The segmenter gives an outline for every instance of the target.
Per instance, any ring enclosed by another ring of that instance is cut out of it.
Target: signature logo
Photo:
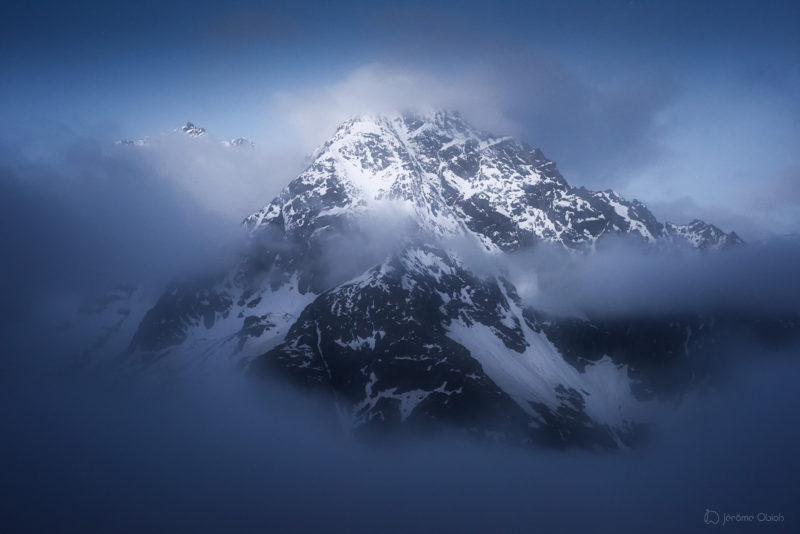
[[[707,509],[706,508],[703,519],[705,524],[710,525],[716,525],[719,523],[720,519],[719,513],[713,510]]]

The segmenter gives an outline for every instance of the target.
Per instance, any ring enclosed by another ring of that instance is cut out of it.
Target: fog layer
[[[800,377],[800,366],[789,358],[747,364],[704,398],[677,409],[658,426],[650,449],[616,455],[501,448],[471,443],[462,436],[447,436],[377,448],[357,443],[331,425],[333,414],[321,405],[275,386],[253,388],[238,375],[197,375],[178,383],[69,372],[3,375],[0,384],[0,410],[4,439],[0,441],[3,475],[0,485],[0,518],[12,532],[161,531],[184,532],[297,532],[320,531],[375,532],[586,532],[701,532],[705,509],[734,514],[782,513],[783,522],[746,525],[753,531],[792,531],[798,524],[796,501],[800,496],[797,415],[793,389]]]
[[[705,531],[705,509],[734,514],[781,514],[782,523],[743,525],[754,530],[796,531],[800,463],[796,450],[800,439],[794,390],[800,376],[796,353],[756,361],[746,348],[736,355],[741,362],[707,392],[662,417],[649,447],[631,453],[601,455],[492,447],[451,435],[375,448],[354,441],[336,427],[330,405],[268,383],[252,384],[234,369],[169,376],[126,376],[118,371],[76,370],[58,358],[60,338],[40,324],[38,312],[61,293],[84,295],[130,278],[157,286],[213,267],[243,235],[236,221],[207,204],[214,191],[203,188],[203,174],[184,171],[212,166],[187,164],[193,150],[166,165],[132,151],[110,151],[87,142],[36,165],[11,157],[2,168],[2,269],[3,359],[0,366],[0,459],[0,525],[11,531],[117,532],[320,531],[372,532]],[[694,312],[709,309],[751,309],[763,314],[792,312],[798,299],[796,243],[783,242],[703,256],[677,256],[612,246],[583,259],[538,250],[501,261],[474,251],[460,252],[480,273],[507,272],[527,302],[554,312],[630,314],[658,311]],[[368,251],[343,246],[341,256],[391,252],[384,237],[395,229],[376,225],[365,241]]]

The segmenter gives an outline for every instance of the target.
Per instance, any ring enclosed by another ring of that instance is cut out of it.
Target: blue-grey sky
[[[698,215],[751,239],[800,230],[800,29],[800,5],[795,2],[693,1],[454,2],[153,2],[4,2],[0,12],[0,142],[12,153],[18,144],[35,155],[76,138],[104,140],[153,135],[191,119],[223,138],[247,135],[263,147],[278,147],[282,156],[299,161],[350,113],[422,105],[456,108],[476,124],[499,134],[512,133],[540,147],[557,162],[570,183],[603,189],[611,187],[648,203],[659,217],[684,222]],[[281,165],[264,179],[288,183],[290,165]]]

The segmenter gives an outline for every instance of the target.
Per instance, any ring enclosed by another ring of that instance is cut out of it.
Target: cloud
[[[739,177],[738,181],[732,178],[719,195],[708,198],[699,194],[700,201],[686,195],[669,200],[649,202],[648,206],[656,216],[664,220],[682,223],[700,217],[728,231],[734,230],[747,241],[754,242],[771,239],[775,237],[796,234],[800,231],[800,167],[788,167],[783,169],[777,168],[763,174],[757,171]]]
[[[28,320],[41,299],[53,299],[65,294],[84,296],[102,292],[117,283],[144,283],[157,287],[178,276],[207,271],[232,258],[245,235],[240,220],[268,202],[303,164],[301,158],[290,152],[232,149],[211,138],[192,138],[176,133],[155,137],[146,147],[116,146],[86,138],[69,138],[68,144],[55,147],[8,145],[0,148],[0,225],[9,230],[0,235],[0,289],[4,296],[0,310],[0,322]]]
[[[776,170],[762,185],[754,190],[741,191],[741,197],[737,200],[751,208],[749,214],[760,228],[771,227],[775,233],[797,233],[800,229],[798,225],[800,221],[800,159],[797,165]]]
[[[361,66],[347,73],[337,80],[282,90],[273,96],[275,113],[310,147],[319,144],[348,116],[364,112],[382,113],[415,108],[446,108],[459,110],[471,124],[499,135],[514,135],[540,148],[556,162],[569,183],[596,189],[614,188],[627,196],[652,204],[675,222],[684,223],[699,217],[751,239],[799,231],[796,192],[798,160],[794,150],[800,132],[794,95],[798,77],[780,65],[770,65],[765,73],[721,65],[705,77],[669,62],[656,63],[656,68],[620,68],[597,72],[580,71],[563,56],[552,56],[525,45],[511,47],[506,39],[491,46],[482,42],[480,50],[465,46],[467,52],[455,59],[434,47],[418,61],[402,57]],[[684,212],[671,209],[687,197],[698,209]]]
[[[800,122],[793,108],[794,92],[785,84],[765,88],[763,84],[743,81],[741,74],[734,69],[717,68],[713,73],[713,79],[697,84],[663,114],[662,143],[667,149],[631,180],[626,189],[649,203],[671,203],[688,196],[701,208],[694,215],[741,233],[747,239],[759,239],[771,234],[791,233],[800,230],[798,185],[800,164],[795,148],[800,140]]]
[[[212,132],[198,138],[170,133],[151,138],[145,147],[133,148],[125,146],[116,151],[152,166],[154,172],[162,176],[175,187],[184,192],[205,209],[216,214],[231,223],[237,223],[267,203],[302,170],[304,153],[299,145],[288,147],[282,144],[241,148],[225,146]]]
[[[529,305],[558,314],[577,315],[588,314],[593,317],[630,317],[668,315],[741,314],[752,316],[797,318],[800,314],[800,284],[795,271],[800,262],[800,240],[793,238],[743,246],[705,255],[694,252],[681,253],[643,249],[623,240],[606,240],[593,255],[574,256],[545,246],[518,254],[510,259],[506,266],[513,282]]]
[[[458,110],[475,126],[499,135],[515,135],[543,149],[550,158],[555,159],[572,183],[605,188],[612,186],[630,172],[649,162],[659,152],[657,115],[674,97],[677,87],[665,76],[623,79],[603,84],[582,78],[559,60],[530,49],[514,52],[494,48],[443,68],[428,69],[405,61],[371,64],[355,69],[338,81],[277,92],[273,99],[277,112],[308,144],[320,144],[345,118],[358,113],[385,113],[410,109],[444,108]]]
[[[457,83],[432,73],[401,65],[393,66],[374,64],[357,68],[338,81],[328,84],[300,88],[293,91],[278,91],[274,97],[274,105],[279,116],[309,144],[318,145],[330,136],[338,125],[353,115],[364,113],[390,113],[409,110],[435,108],[455,109],[483,119],[479,123],[496,125],[503,124],[511,128],[511,123],[503,120],[501,111],[495,106],[489,106],[477,113],[473,113],[485,99],[486,88],[479,84]]]
[[[679,407],[664,410],[651,447],[629,454],[606,455],[579,451],[564,452],[482,445],[448,434],[369,447],[336,431],[330,405],[269,382],[250,384],[232,370],[193,374],[162,382],[98,372],[80,373],[50,366],[47,373],[0,373],[0,419],[4,424],[4,439],[0,441],[0,523],[8,531],[86,531],[299,532],[339,530],[349,532],[473,531],[528,532],[532,525],[547,532],[668,532],[701,530],[705,508],[734,513],[783,513],[786,526],[796,523],[798,426],[794,422],[795,391],[800,369],[794,358],[752,362],[702,396],[688,399]]]

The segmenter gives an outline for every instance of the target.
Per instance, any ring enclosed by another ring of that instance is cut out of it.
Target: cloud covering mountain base
[[[3,235],[4,261],[3,359],[0,363],[0,413],[6,437],[0,444],[5,462],[0,515],[15,531],[158,530],[272,530],[289,531],[328,530],[332,524],[349,531],[470,530],[530,531],[531,526],[560,531],[604,530],[700,531],[705,508],[734,513],[780,513],[786,521],[773,527],[790,531],[798,520],[792,506],[798,495],[793,387],[800,375],[794,345],[769,353],[736,339],[724,345],[724,369],[700,391],[684,395],[677,410],[658,405],[650,442],[640,450],[614,455],[491,446],[442,431],[432,437],[370,447],[342,433],[330,405],[271,383],[251,384],[233,368],[203,366],[187,374],[122,373],[116,368],[75,369],[72,348],[47,319],[64,312],[56,305],[64,295],[78,297],[134,277],[157,287],[227,268],[227,258],[241,253],[238,229],[200,200],[214,197],[182,193],[192,186],[179,159],[164,167],[129,152],[113,154],[83,148],[55,161],[59,171],[14,162],[4,167],[3,223],[20,231]],[[510,255],[493,256],[464,244],[441,241],[481,277],[509,276],[525,302],[548,312],[613,320],[656,314],[680,315],[743,310],[761,317],[792,317],[797,299],[797,242],[791,239],[703,256],[666,253],[612,243],[592,256],[565,255],[542,248]],[[393,244],[402,236],[389,216],[352,241],[343,240],[321,255],[325,263],[338,265],[334,283],[398,251]]]
[[[238,375],[193,376],[192,380],[165,382],[125,379],[117,375],[76,373],[50,367],[48,372],[4,374],[0,382],[0,411],[4,438],[0,443],[4,467],[0,490],[0,519],[12,532],[161,531],[307,532],[333,529],[354,532],[463,532],[596,531],[703,532],[705,508],[734,514],[781,513],[785,521],[769,525],[769,532],[792,532],[800,520],[794,505],[800,493],[795,445],[800,439],[794,415],[794,386],[800,378],[800,366],[789,356],[762,362],[748,362],[702,397],[692,399],[663,417],[650,448],[621,455],[543,451],[474,444],[454,436],[406,441],[378,448],[354,441],[331,425],[334,415],[322,405],[277,386],[252,388]],[[752,531],[768,530],[764,524],[753,524]]]

